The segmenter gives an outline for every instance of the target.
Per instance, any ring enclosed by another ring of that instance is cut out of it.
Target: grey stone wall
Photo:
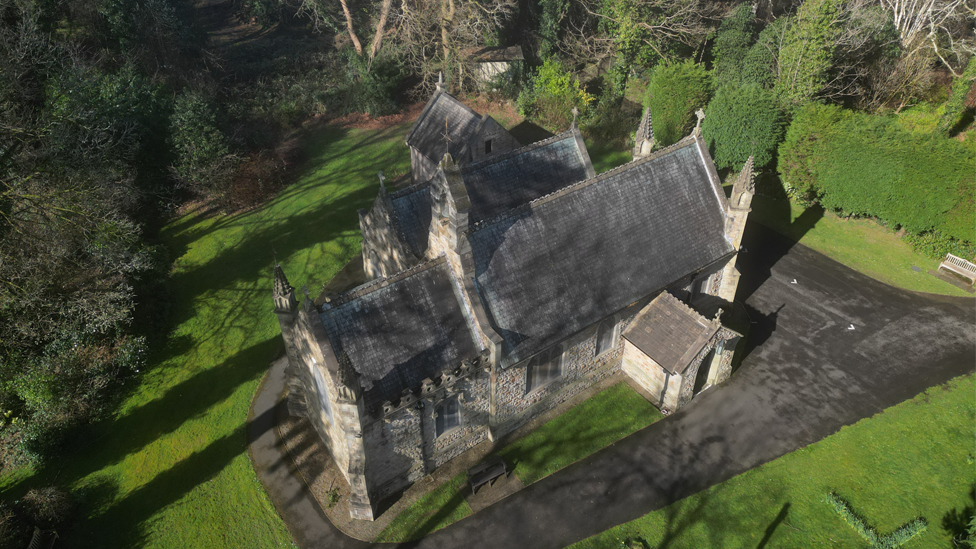
[[[390,413],[379,419],[371,420],[363,429],[365,443],[366,467],[371,500],[377,501],[414,483],[426,474],[486,439],[488,435],[489,395],[489,376],[483,372],[458,380],[449,387],[440,388],[413,404]],[[461,426],[436,437],[435,412],[438,402],[457,395],[460,403]]]
[[[414,265],[418,262],[407,244],[401,240],[393,219],[393,210],[390,198],[386,195],[385,188],[381,187],[380,192],[369,211],[359,210],[362,244],[361,242],[364,270],[367,281],[382,277],[389,277]]]
[[[471,154],[471,161],[476,162],[505,153],[520,147],[520,145],[516,139],[495,120],[487,115],[481,129],[480,134],[475,136],[469,146]],[[486,141],[491,141],[491,151],[486,153],[485,146]]]
[[[512,431],[534,417],[549,410],[619,370],[623,346],[619,335],[628,321],[635,315],[638,309],[631,308],[615,316],[617,323],[615,331],[615,346],[596,357],[596,333],[600,322],[561,343],[562,353],[562,376],[546,385],[530,392],[527,385],[527,365],[531,359],[496,373],[496,400],[495,435],[500,436]]]
[[[420,183],[428,181],[435,173],[437,169],[437,164],[428,159],[416,149],[410,146],[411,167],[412,179],[413,183]]]

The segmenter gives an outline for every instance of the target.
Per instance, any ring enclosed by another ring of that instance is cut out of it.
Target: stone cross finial
[[[574,128],[577,124],[577,118],[579,114],[579,110],[575,105],[571,110],[573,117],[572,125]]]
[[[716,313],[714,320],[715,321],[717,322],[721,320],[720,319],[724,311],[722,308],[719,308]]]
[[[694,112],[697,118],[696,126],[693,132],[693,134],[697,135],[701,133],[701,124],[706,115],[702,109],[699,109]]]
[[[385,179],[386,179],[383,173],[383,171],[379,171],[378,173],[378,177],[380,182],[380,187],[381,189],[385,189]]]
[[[444,88],[443,73],[439,71],[438,76],[438,80],[436,86],[437,91],[442,91],[446,88]]]
[[[307,285],[304,285],[303,283],[302,290],[302,291],[306,299],[310,299],[310,296],[309,291]]]

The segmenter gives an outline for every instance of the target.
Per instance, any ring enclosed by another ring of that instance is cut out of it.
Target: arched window
[[[597,333],[596,355],[600,355],[610,350],[614,344],[614,322],[612,318],[608,318],[601,323],[598,328]]]
[[[527,369],[526,376],[527,392],[531,392],[541,387],[546,385],[561,376],[561,369],[562,357],[561,346],[557,345],[538,354],[530,360]]]
[[[457,396],[452,396],[442,401],[435,406],[435,424],[436,436],[440,436],[452,430],[461,426],[460,405]]]

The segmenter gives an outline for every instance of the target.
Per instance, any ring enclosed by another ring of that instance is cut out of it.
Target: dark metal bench
[[[505,463],[500,457],[495,456],[472,468],[467,471],[467,477],[472,489],[472,494],[475,494],[479,488],[485,484],[492,486],[497,479],[503,475],[507,477],[509,472]]]

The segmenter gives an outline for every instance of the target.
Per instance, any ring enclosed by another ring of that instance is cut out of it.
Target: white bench
[[[939,271],[944,270],[965,278],[973,284],[976,284],[976,264],[959,257],[948,253],[946,257],[939,266]]]

